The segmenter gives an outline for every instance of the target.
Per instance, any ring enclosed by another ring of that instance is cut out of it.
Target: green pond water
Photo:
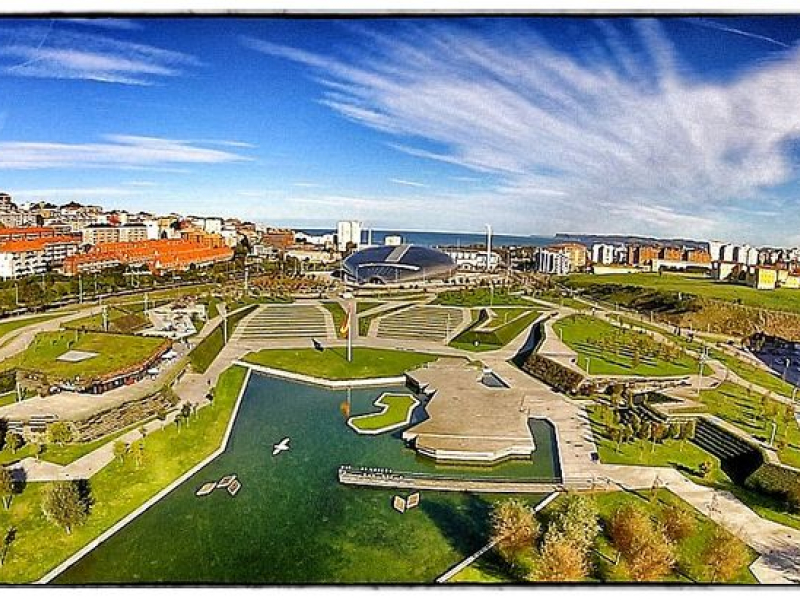
[[[429,582],[486,542],[491,503],[500,497],[457,493],[423,492],[419,507],[400,515],[390,504],[395,491],[344,487],[336,481],[339,465],[384,467],[399,471],[465,473],[520,478],[552,476],[558,468],[552,452],[553,438],[551,425],[541,422],[531,424],[538,447],[532,461],[513,461],[493,467],[462,468],[436,465],[407,448],[396,432],[373,436],[359,435],[347,426],[340,406],[348,394],[253,374],[244,395],[227,451],[168,496],[61,575],[55,583],[247,583]],[[222,489],[200,499],[194,493],[202,484],[236,472],[243,486],[235,498]],[[374,412],[373,400],[385,391],[405,391],[396,387],[353,390],[351,415]],[[272,446],[284,437],[290,437],[292,450],[272,457]],[[533,504],[538,497],[526,497]]]

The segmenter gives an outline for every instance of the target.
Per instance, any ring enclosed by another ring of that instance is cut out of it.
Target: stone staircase
[[[323,308],[314,304],[281,304],[265,305],[260,308],[240,324],[233,336],[234,340],[245,342],[284,338],[323,338],[335,337],[333,322],[328,312]]]
[[[377,336],[381,338],[398,338],[428,340],[443,342],[449,341],[460,331],[469,319],[465,317],[465,312],[461,308],[427,305],[415,305],[379,318],[377,329]]]

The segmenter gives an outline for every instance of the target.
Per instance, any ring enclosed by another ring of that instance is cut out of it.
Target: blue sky
[[[0,187],[21,200],[80,201],[136,209],[235,216],[278,225],[329,226],[340,218],[359,218],[376,227],[478,232],[487,222],[503,233],[547,235],[559,232],[623,233],[800,245],[800,19],[787,17],[739,18],[704,17],[659,19],[465,18],[355,20],[233,19],[0,20]]]

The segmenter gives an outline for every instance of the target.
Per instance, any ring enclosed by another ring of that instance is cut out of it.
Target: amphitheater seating
[[[433,340],[441,342],[451,337],[462,327],[463,315],[461,309],[449,307],[426,305],[415,305],[406,309],[389,314],[379,320],[377,333],[378,337],[389,338],[400,338]]]
[[[264,339],[308,337],[321,338],[328,337],[329,330],[326,321],[326,314],[323,308],[314,305],[292,304],[275,304],[264,306],[237,327],[234,338],[243,341],[255,341]]]

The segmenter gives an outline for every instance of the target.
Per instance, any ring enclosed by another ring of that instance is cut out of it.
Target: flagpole
[[[348,307],[348,322],[347,353],[347,357],[348,362],[352,362],[352,348],[353,312],[354,304],[352,301]]]

